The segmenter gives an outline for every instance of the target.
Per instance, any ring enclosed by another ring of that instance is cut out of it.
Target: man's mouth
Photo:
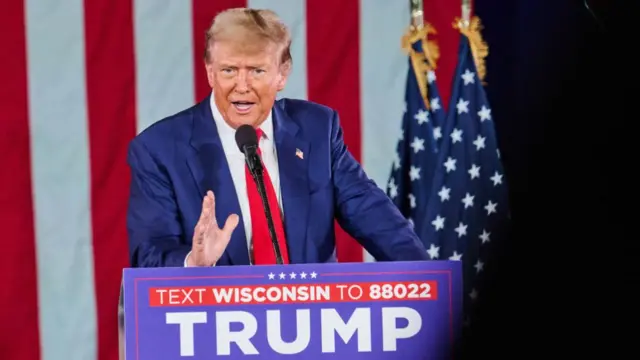
[[[237,102],[232,102],[237,111],[242,113],[244,112],[248,112],[255,103],[246,101],[235,101]]]

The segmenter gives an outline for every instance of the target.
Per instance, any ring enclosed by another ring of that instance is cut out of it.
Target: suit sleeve
[[[335,190],[334,197],[336,201],[336,215],[338,223],[352,236],[378,261],[396,261],[429,260],[425,248],[408,221],[402,215],[388,197],[364,172],[362,168],[347,149],[337,114],[334,110],[331,125],[331,148],[333,181]]]
[[[183,239],[184,235],[179,222],[177,205],[168,175],[151,155],[143,142],[134,140],[130,144],[128,158],[131,174],[130,196],[127,214],[127,226],[129,239],[129,254],[132,267],[182,267],[185,263],[185,259],[191,248]]]

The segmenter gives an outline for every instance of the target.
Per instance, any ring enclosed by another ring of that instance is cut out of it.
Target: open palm
[[[215,198],[212,191],[208,191],[203,200],[201,215],[195,227],[191,253],[187,262],[188,266],[213,266],[220,258],[227,246],[231,238],[233,232],[239,222],[239,216],[235,214],[230,215],[227,219],[222,230],[217,223],[215,213]]]

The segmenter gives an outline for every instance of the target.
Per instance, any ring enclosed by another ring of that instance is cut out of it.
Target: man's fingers
[[[215,218],[215,197],[212,191],[208,190],[210,191],[207,191],[207,195],[208,203],[207,203],[210,214],[212,214]]]
[[[231,214],[227,219],[225,223],[224,227],[222,230],[225,235],[229,238],[230,238],[231,234],[237,226],[239,222],[239,216],[235,214]]]
[[[218,234],[214,247],[214,252],[217,260],[222,254],[230,241],[232,233],[239,223],[239,216],[235,214],[231,214],[227,219],[224,227]]]
[[[194,239],[195,243],[197,246],[201,246],[204,242],[205,228],[204,224],[200,223],[196,226],[196,227],[194,231]]]
[[[214,206],[215,204],[215,198],[214,193],[210,190],[208,190],[205,196],[211,200],[211,205]]]
[[[207,207],[208,198],[206,195],[204,198],[203,196],[201,211],[201,215],[198,221],[198,223],[201,223],[203,221],[204,221],[206,215],[205,214]]]
[[[217,226],[217,222],[215,212],[215,197],[212,191],[207,191],[206,198],[205,196],[206,201],[207,217],[205,221],[210,228],[216,228]]]

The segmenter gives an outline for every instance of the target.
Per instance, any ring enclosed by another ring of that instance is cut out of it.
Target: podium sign
[[[462,295],[461,263],[457,261],[427,261],[417,262],[342,263],[274,266],[239,266],[204,268],[141,268],[124,270],[124,306],[125,350],[126,360],[199,359],[225,358],[230,359],[258,359],[303,358],[307,360],[322,359],[407,359],[439,359],[450,358],[455,339],[461,327]]]

